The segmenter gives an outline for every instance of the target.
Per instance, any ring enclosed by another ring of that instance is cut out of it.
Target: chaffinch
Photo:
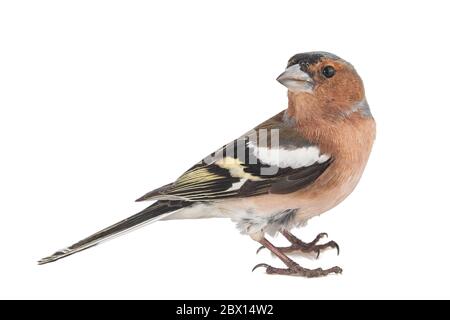
[[[325,234],[319,234],[313,242],[305,243],[298,239],[289,231],[293,228],[302,225],[309,219],[331,209],[347,197],[357,185],[367,162],[375,137],[375,123],[365,97],[363,82],[352,65],[335,55],[324,52],[308,52],[294,55],[288,62],[287,69],[276,79],[288,89],[288,108],[248,132],[197,163],[175,181],[150,192],[141,197],[136,201],[155,201],[150,206],[138,213],[49,256],[40,260],[39,264],[49,263],[86,249],[148,223],[160,220],[226,217],[235,221],[239,230],[269,250],[285,264],[287,268],[275,268],[266,264],[260,264],[255,267],[265,267],[266,273],[315,277],[342,272],[342,268],[336,267],[328,269],[305,269],[286,255],[293,252],[317,253],[326,248],[339,248],[334,241],[323,244],[317,244]],[[266,239],[265,234],[273,235],[280,232],[292,244],[288,247],[276,247]]]

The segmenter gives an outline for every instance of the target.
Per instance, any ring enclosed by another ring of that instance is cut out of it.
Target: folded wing
[[[316,180],[329,166],[332,161],[332,156],[322,153],[319,147],[302,137],[291,122],[285,117],[284,113],[280,113],[245,135],[224,146],[195,165],[187,171],[173,183],[148,193],[136,201],[156,200],[213,201],[236,197],[248,197],[271,193],[276,194],[286,194],[306,187]]]

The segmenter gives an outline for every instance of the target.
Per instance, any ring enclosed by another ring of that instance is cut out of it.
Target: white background
[[[268,299],[351,298],[450,298],[449,223],[449,83],[450,79],[448,33],[450,25],[445,1],[374,1],[291,1],[188,1],[5,1],[0,4],[0,197],[0,298],[264,298]],[[342,265],[344,275],[318,279],[308,279],[265,275],[261,269],[251,274],[251,267],[260,262],[281,265],[266,252],[255,255],[258,244],[239,234],[229,220],[209,220],[160,222],[48,266],[36,266],[37,260],[143,208],[132,201],[150,190],[171,181],[199,159],[286,107],[286,89],[275,81],[292,54],[314,50],[331,51],[352,62],[364,80],[369,102],[378,125],[378,136],[369,165],[357,190],[342,204],[296,233],[307,240],[324,230],[343,248],[340,257],[328,251],[319,261],[297,260],[308,267]]]

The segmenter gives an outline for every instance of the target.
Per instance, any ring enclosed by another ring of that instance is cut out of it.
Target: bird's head
[[[351,64],[333,54],[324,52],[310,52],[295,55],[289,59],[286,70],[276,79],[282,84],[288,88],[288,93],[290,108],[295,110],[295,113],[301,113],[305,116],[340,117],[351,114],[355,111],[359,111],[365,114],[370,114],[365,98],[364,87],[361,79],[354,68]]]

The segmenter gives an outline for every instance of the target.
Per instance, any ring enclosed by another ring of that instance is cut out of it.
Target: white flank
[[[289,150],[285,149],[258,147],[252,144],[248,144],[253,150],[253,154],[263,163],[282,168],[290,167],[295,168],[307,167],[315,163],[322,163],[326,161],[331,157],[327,154],[320,154],[320,149],[315,146],[311,146]]]

